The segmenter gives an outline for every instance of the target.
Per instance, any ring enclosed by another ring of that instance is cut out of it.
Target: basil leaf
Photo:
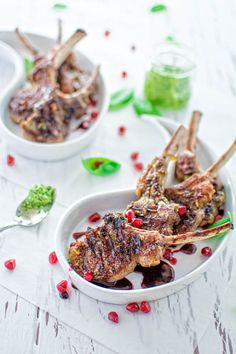
[[[124,107],[133,99],[134,95],[134,90],[132,89],[123,89],[113,93],[110,98],[109,111],[113,111],[118,110]]]
[[[154,115],[161,115],[161,114],[157,107],[150,102],[146,100],[142,99],[135,99],[133,103],[133,107],[137,115],[139,116],[143,114]]]
[[[229,217],[223,218],[217,221],[208,227],[208,229],[210,229],[224,224],[231,221],[232,223],[233,219],[231,212],[227,212],[228,216]],[[211,238],[211,239],[215,239],[224,237],[228,232],[229,231],[224,231],[226,232],[223,232]]]
[[[163,4],[156,4],[152,6],[150,10],[152,12],[159,12],[167,10],[167,6]]]
[[[170,35],[168,36],[167,36],[165,40],[168,42],[174,42],[174,37]]]
[[[24,58],[24,64],[26,75],[27,76],[30,74],[34,67],[34,63],[31,59],[27,58]]]
[[[105,176],[118,172],[121,166],[118,162],[102,157],[93,157],[91,158],[84,159],[83,158],[82,163],[86,170],[92,174],[98,176]]]
[[[67,5],[63,3],[55,3],[53,6],[54,9],[66,9],[67,7]]]

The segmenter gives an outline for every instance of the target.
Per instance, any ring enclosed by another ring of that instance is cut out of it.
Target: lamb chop
[[[107,214],[104,218],[104,224],[94,229],[88,228],[85,238],[71,244],[69,251],[69,262],[74,270],[83,277],[88,271],[92,276],[94,281],[101,282],[113,282],[123,278],[128,274],[134,271],[135,267],[138,265],[145,267],[151,267],[159,264],[166,247],[173,245],[191,242],[210,238],[224,231],[228,231],[232,226],[231,221],[223,225],[210,229],[169,236],[164,235],[157,231],[141,230],[130,226],[122,215]]]
[[[34,48],[26,36],[21,33],[18,29],[16,30],[19,37],[22,42],[34,58],[34,67],[28,78],[31,86],[18,91],[9,103],[10,116],[13,121],[21,126],[24,136],[28,139],[40,142],[54,143],[63,141],[69,132],[69,124],[73,116],[79,118],[86,113],[88,103],[85,107],[84,101],[88,99],[89,95],[96,91],[96,87],[95,83],[97,76],[97,67],[96,70],[96,78],[93,73],[87,80],[86,84],[78,90],[73,92],[73,96],[68,94],[64,96],[58,84],[58,72],[69,56],[74,45],[87,34],[82,30],[77,30],[65,43],[61,43],[61,27],[59,24],[59,32],[57,44],[48,55],[40,54],[38,50]]]
[[[168,144],[164,150],[161,157],[157,157],[153,159],[139,179],[136,189],[136,194],[140,198],[136,201],[131,202],[127,209],[126,213],[132,213],[132,211],[136,218],[141,219],[143,223],[142,228],[148,230],[157,230],[164,234],[169,235],[173,233],[173,227],[180,222],[180,217],[178,213],[179,205],[176,203],[168,200],[164,195],[165,184],[167,175],[167,170],[169,163],[173,158],[176,153],[181,140],[185,132],[185,128],[181,125],[176,131]]]
[[[197,229],[197,227],[213,223],[219,209],[223,204],[225,200],[225,195],[223,190],[218,183],[216,186],[216,174],[220,169],[230,158],[236,152],[236,139],[216,162],[211,166],[202,174],[194,174],[183,182],[177,185],[170,187],[165,190],[165,195],[168,199],[186,206],[186,213],[183,218],[181,223],[176,228],[177,233],[192,231]]]
[[[192,115],[188,130],[188,134],[186,135],[186,139],[184,139],[183,150],[182,152],[178,154],[176,162],[175,173],[177,179],[181,182],[183,181],[195,173],[200,172],[200,167],[197,161],[196,156],[196,136],[198,128],[202,113],[198,111],[193,111]]]

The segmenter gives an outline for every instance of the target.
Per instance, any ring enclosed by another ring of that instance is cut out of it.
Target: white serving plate
[[[174,266],[175,272],[175,280],[167,284],[156,287],[146,289],[142,289],[140,285],[141,281],[141,276],[133,273],[126,277],[131,280],[134,285],[134,290],[113,290],[100,287],[86,281],[70,268],[67,258],[67,252],[69,243],[73,241],[72,237],[72,233],[76,231],[84,231],[88,225],[87,217],[96,211],[103,215],[107,212],[112,211],[124,210],[131,200],[135,200],[136,198],[134,189],[112,191],[91,195],[76,202],[70,207],[69,207],[60,220],[55,233],[56,252],[60,263],[66,273],[79,290],[91,297],[104,302],[119,304],[125,304],[132,301],[153,300],[161,298],[172,294],[182,289],[196,279],[211,266],[215,259],[223,250],[232,232],[231,230],[227,236],[221,239],[201,241],[197,242],[197,252],[193,255],[186,255],[181,253],[177,253],[178,264]],[[235,210],[234,196],[232,190],[232,186],[225,168],[220,172],[220,177],[225,185],[226,197],[226,209],[231,211]],[[214,155],[204,143],[198,140],[198,157],[203,167],[210,165],[215,159]],[[204,258],[201,254],[201,248],[209,245],[213,250],[213,255],[209,258]],[[165,124],[172,134],[175,129],[177,124],[167,120]],[[174,182],[173,178],[170,182]]]
[[[101,69],[98,78],[98,105],[95,109],[99,111],[99,116],[87,131],[77,131],[69,135],[63,143],[48,144],[29,141],[23,138],[20,127],[11,121],[8,112],[8,104],[10,99],[18,88],[22,86],[25,81],[25,74],[23,64],[23,57],[30,57],[28,53],[25,51],[14,32],[0,32],[0,61],[0,75],[1,79],[0,90],[0,133],[12,149],[18,153],[29,158],[40,160],[59,160],[74,155],[79,152],[91,142],[97,133],[97,131],[107,111],[108,103],[108,98],[107,87]],[[35,34],[27,33],[27,34],[36,47],[46,53],[51,49],[55,41],[47,37]],[[76,50],[74,52],[82,68],[89,70],[93,69],[95,65],[90,59],[80,52]]]

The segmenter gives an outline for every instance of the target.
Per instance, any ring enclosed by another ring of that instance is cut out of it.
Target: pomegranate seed
[[[215,222],[216,222],[222,219],[222,216],[221,215],[217,215],[215,218]]]
[[[121,125],[118,129],[119,135],[121,135],[121,136],[125,134],[126,130],[126,127],[122,126]]]
[[[49,263],[52,264],[56,264],[58,261],[57,255],[56,255],[55,251],[54,251],[50,253],[49,256]]]
[[[93,98],[90,98],[90,105],[94,107],[97,105],[97,100]]]
[[[103,164],[103,161],[96,160],[94,163],[95,167],[97,167],[97,168]]]
[[[96,111],[91,112],[91,116],[90,114],[92,120],[94,120],[98,117],[99,113]]]
[[[93,278],[93,274],[90,272],[85,272],[84,274],[84,278],[85,280],[90,282]]]
[[[130,156],[131,159],[133,160],[137,160],[139,156],[139,153],[137,152],[133,152]]]
[[[135,217],[135,214],[133,210],[128,210],[125,214],[126,217],[128,222],[132,222]]]
[[[76,240],[85,235],[87,233],[84,231],[80,232],[76,232],[72,234],[74,235],[72,235],[75,240]]]
[[[186,214],[186,207],[185,206],[181,206],[178,208],[178,212],[179,216],[182,216]]]
[[[138,218],[135,218],[132,222],[132,226],[136,227],[137,228],[141,228],[143,224],[143,220]]]
[[[108,37],[110,35],[110,31],[108,30],[107,29],[104,33],[105,37]]]
[[[127,76],[127,72],[126,71],[122,71],[121,76],[122,78],[126,78]]]
[[[210,257],[212,254],[212,249],[209,247],[204,247],[203,249],[202,247],[201,254],[206,257]]]
[[[15,259],[10,259],[4,262],[5,267],[9,270],[13,270],[16,266],[16,262]]]
[[[143,164],[141,162],[137,162],[134,164],[134,168],[139,171],[142,171],[143,169]]]
[[[163,255],[163,256],[165,259],[170,261],[173,257],[173,253],[170,249],[166,249]]]
[[[67,291],[62,291],[64,292],[60,292],[59,295],[62,299],[68,299],[69,297],[69,295]]]
[[[137,302],[132,302],[134,303],[130,303],[126,305],[126,309],[131,312],[138,312],[139,310],[139,306]]]
[[[176,265],[177,263],[177,259],[175,257],[171,257],[173,258],[169,259],[169,261],[172,265]]]
[[[142,301],[140,306],[140,310],[144,313],[149,313],[151,310],[150,304],[146,301]]]
[[[94,223],[100,220],[101,219],[101,215],[100,214],[96,212],[96,213],[93,214],[88,217],[89,222]]]
[[[56,285],[57,289],[60,293],[66,292],[68,286],[68,282],[67,280],[63,280]]]
[[[115,323],[118,323],[119,321],[119,317],[117,313],[113,311],[112,311],[108,313],[108,319],[111,321]]]
[[[14,166],[15,164],[15,159],[12,155],[8,155],[7,158],[7,165],[10,166]]]
[[[90,127],[90,123],[87,121],[83,121],[79,126],[80,129],[86,130]]]

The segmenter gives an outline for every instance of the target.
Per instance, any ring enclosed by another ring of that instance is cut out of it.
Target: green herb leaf
[[[24,58],[24,64],[26,75],[27,76],[30,74],[34,67],[34,63],[31,59],[27,58]]]
[[[134,96],[134,90],[132,89],[123,89],[113,93],[110,98],[109,111],[113,111],[118,110],[124,107],[130,103],[128,102],[131,102]]]
[[[118,172],[121,166],[118,162],[102,157],[93,157],[91,158],[84,159],[83,158],[82,163],[86,170],[88,171],[92,174],[98,176],[105,176]]]
[[[67,5],[63,3],[55,3],[53,6],[54,9],[66,9],[67,7]]]
[[[133,107],[137,115],[139,116],[143,114],[154,115],[161,115],[157,107],[150,102],[146,100],[142,99],[135,99],[133,103]]]
[[[150,11],[156,13],[154,12],[159,12],[167,10],[167,6],[163,4],[156,4],[152,6],[150,10]]]
[[[173,42],[174,41],[174,37],[170,35],[168,36],[167,36],[165,40],[168,42]]]
[[[229,217],[223,218],[217,221],[208,227],[208,229],[210,229],[224,224],[231,221],[232,223],[233,219],[232,215],[229,211],[228,213],[227,212],[228,216]],[[223,232],[211,238],[211,239],[215,239],[224,237],[228,232],[229,231],[224,231],[226,232]]]

